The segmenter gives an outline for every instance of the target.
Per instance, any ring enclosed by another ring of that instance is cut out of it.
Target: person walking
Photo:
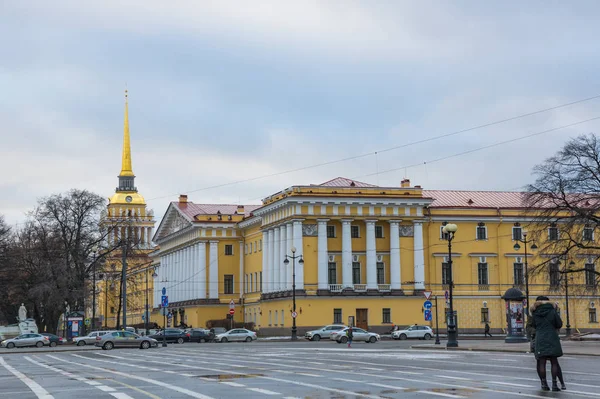
[[[535,329],[534,351],[537,362],[537,372],[541,382],[541,389],[546,391],[550,390],[546,377],[546,364],[549,359],[551,364],[552,386],[552,391],[561,391],[557,383],[557,379],[560,375],[562,389],[566,389],[562,375],[562,371],[558,362],[558,357],[562,357],[563,353],[558,331],[563,325],[562,321],[558,313],[556,304],[552,304],[546,296],[539,296],[532,307],[531,328]]]
[[[492,337],[492,335],[490,333],[490,327],[487,321],[485,324],[484,333],[484,337],[488,338],[487,337],[487,336]]]
[[[349,327],[346,331],[347,340],[348,344],[348,348],[351,348],[351,346],[353,338],[353,334],[352,327]]]

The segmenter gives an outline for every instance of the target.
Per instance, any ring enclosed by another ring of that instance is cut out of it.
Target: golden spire
[[[129,125],[128,118],[128,92],[129,91],[125,90],[125,105],[124,128],[123,146],[122,159],[122,169],[119,176],[134,176],[132,169],[131,155],[130,140]]]

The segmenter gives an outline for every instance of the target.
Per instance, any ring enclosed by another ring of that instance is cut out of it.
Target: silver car
[[[342,324],[335,324],[331,325],[328,325],[320,329],[306,332],[304,338],[313,341],[318,341],[322,339],[330,339],[332,332],[338,331],[342,329],[347,328],[347,326]]]
[[[97,332],[92,332],[90,333],[86,336],[78,337],[74,338],[74,342],[75,342],[77,346],[94,345],[95,345],[97,337],[106,334],[106,331],[95,331]]]
[[[353,337],[353,341],[363,341],[369,343],[374,343],[380,340],[380,335],[375,333],[369,332],[360,328],[354,327],[352,329]],[[337,331],[332,334],[331,339],[336,341],[338,343],[344,343],[348,342],[348,338],[346,334],[348,328],[344,328],[344,329]]]
[[[215,341],[218,342],[224,342],[222,343],[229,342],[242,341],[249,342],[257,340],[256,332],[244,329],[233,329],[223,333],[215,336]]]
[[[97,336],[96,339],[95,346],[100,347],[104,350],[109,350],[120,347],[127,348],[134,348],[147,349],[151,347],[158,347],[158,341],[152,338],[144,337],[128,331],[109,331],[101,336]]]
[[[17,347],[24,347],[31,346],[42,347],[50,344],[50,340],[49,337],[39,334],[30,333],[28,334],[23,334],[11,339],[4,340],[0,343],[0,347],[5,347],[9,349]]]
[[[422,339],[426,340],[430,340],[434,334],[432,329],[428,326],[413,325],[407,328],[398,330],[392,332],[392,338],[398,340],[404,340],[414,338]]]

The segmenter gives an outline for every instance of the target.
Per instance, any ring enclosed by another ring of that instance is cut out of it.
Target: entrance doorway
[[[365,330],[368,330],[368,309],[356,309],[356,327],[361,328]]]

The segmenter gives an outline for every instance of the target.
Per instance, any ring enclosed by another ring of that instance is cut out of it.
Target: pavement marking
[[[125,373],[89,365],[66,360],[50,355],[46,355],[48,356],[62,362],[78,365],[84,367],[118,375],[128,378],[142,381],[176,391],[183,394],[199,399],[213,399],[212,397],[170,384],[155,380],[134,375],[130,373]],[[113,363],[115,362],[110,362],[85,356],[75,354],[71,354],[72,356],[84,359],[103,362]]]
[[[239,383],[226,381],[223,381],[219,383],[221,384],[228,385],[230,386],[237,387],[247,387],[244,385]],[[210,378],[209,380],[211,380]],[[214,381],[213,379],[212,381]]]
[[[258,388],[247,388],[248,390],[264,394],[269,395],[280,395],[280,393],[272,391],[266,389]]]
[[[367,385],[384,388],[391,389],[400,390],[404,390],[407,388],[402,387],[389,385],[385,384],[377,383],[364,383]]]
[[[134,398],[124,393],[120,393],[119,392],[115,393],[111,393],[112,396],[118,399],[134,399]]]
[[[121,381],[115,380],[111,380],[115,383],[122,385],[135,391],[139,392],[148,396],[152,398],[153,399],[161,399],[161,398],[153,394],[143,390],[141,388],[127,384]],[[124,396],[123,399],[125,399]]]
[[[101,386],[97,386],[97,388],[105,392],[112,392],[116,391],[116,389],[103,385],[99,385]]]
[[[435,376],[435,377],[449,379],[457,380],[474,381],[473,379],[461,377],[452,376],[436,375]]]
[[[518,384],[505,382],[489,381],[485,381],[488,383],[496,384],[500,385],[504,385],[517,387],[530,388],[535,388],[532,386],[528,385]]]
[[[308,373],[296,373],[296,374],[304,376],[319,378],[322,376],[314,374]]]
[[[329,379],[343,382],[347,382],[354,383],[358,382],[357,380],[341,378],[331,378]]]
[[[40,385],[25,375],[6,363],[6,361],[0,356],[0,364],[7,370],[15,376],[22,382],[29,387],[36,396],[41,399],[54,399],[54,397]]]
[[[417,393],[429,394],[430,395],[440,396],[454,398],[467,398],[464,396],[451,394],[438,392],[428,391],[417,391]]]

